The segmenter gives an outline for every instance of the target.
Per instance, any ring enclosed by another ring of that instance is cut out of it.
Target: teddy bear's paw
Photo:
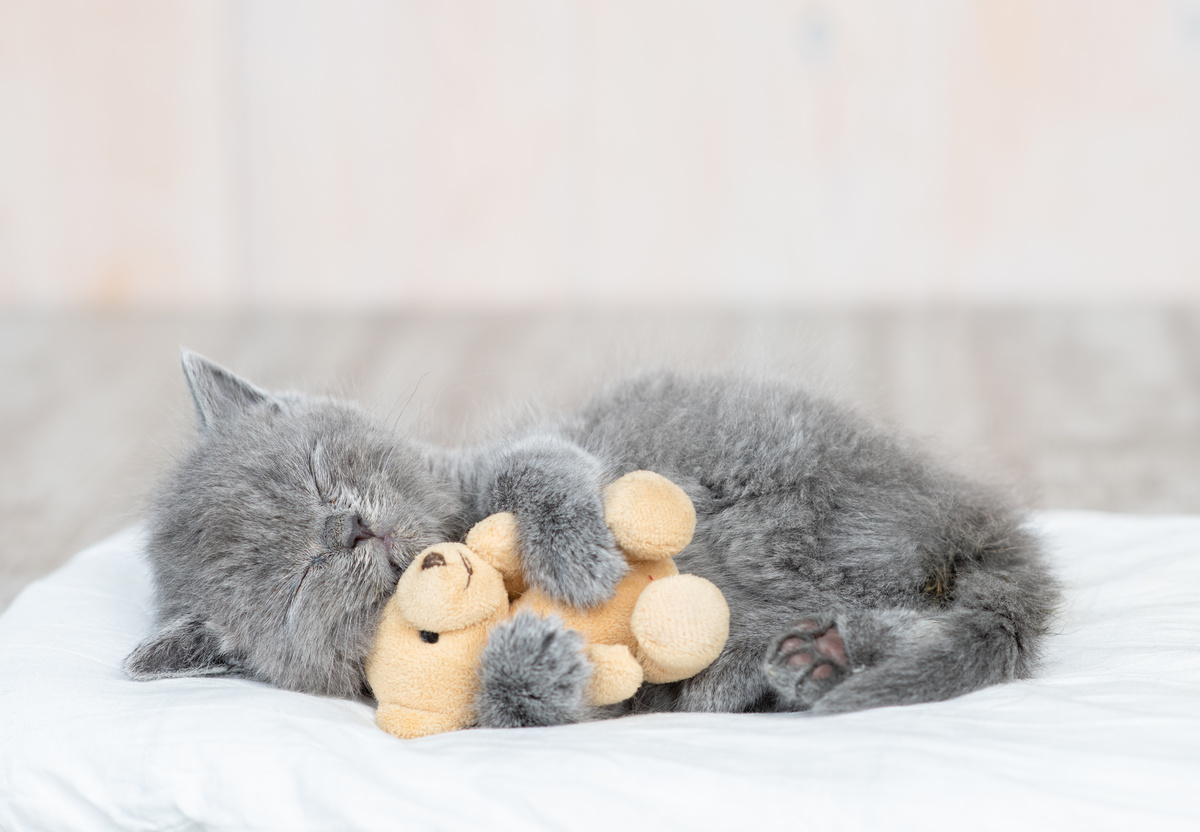
[[[635,471],[621,477],[609,486],[605,494],[605,519],[619,546],[631,560],[653,561],[662,560],[675,556],[690,543],[695,530],[696,518],[694,507],[690,499],[680,487],[665,477],[651,471]]]
[[[710,581],[695,575],[683,574],[652,581],[639,597],[630,620],[630,629],[637,641],[639,658],[643,664],[646,681],[658,684],[678,681],[695,675],[712,663],[724,648],[729,634],[730,611],[723,595]]]
[[[582,636],[576,631],[567,629],[558,618],[543,618],[524,611],[493,630],[483,652],[480,669],[480,691],[476,700],[477,723],[484,727],[517,727],[567,724],[588,719],[592,711],[586,697],[592,669],[586,657]]]
[[[811,616],[797,622],[794,626],[776,637],[767,651],[766,670],[768,680],[787,702],[809,708],[830,690],[849,676],[851,669],[844,640],[831,616]]]
[[[586,651],[593,670],[587,693],[589,702],[596,705],[612,705],[629,699],[635,695],[641,686],[644,678],[643,668],[625,645],[589,644]]]
[[[458,714],[444,713],[420,710],[392,704],[380,704],[376,714],[376,722],[379,727],[395,736],[405,739],[417,738],[459,729],[464,727],[464,722]]]

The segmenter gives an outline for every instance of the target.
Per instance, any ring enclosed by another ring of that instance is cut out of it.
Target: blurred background
[[[2,0],[0,15],[0,301],[8,305],[387,307],[678,303],[1196,301],[1200,291],[1200,0],[846,0],[405,2],[313,0]]]
[[[0,603],[84,544],[135,519],[156,475],[191,438],[190,412],[177,365],[181,342],[263,383],[355,396],[434,440],[471,441],[492,412],[522,401],[569,407],[614,374],[646,363],[743,369],[792,378],[848,400],[877,419],[920,436],[964,466],[1011,483],[1035,507],[1200,512],[1200,0],[856,0],[389,2],[299,0],[0,0]]]

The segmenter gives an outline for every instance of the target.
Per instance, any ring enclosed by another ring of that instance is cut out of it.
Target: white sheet
[[[739,829],[777,824],[796,829],[1199,829],[1200,816],[1200,518],[1147,518],[1056,512],[1039,517],[1068,596],[1040,679],[981,691],[954,701],[825,718],[796,715],[659,715],[550,729],[466,731],[408,742],[378,732],[365,705],[295,694],[240,680],[194,679],[136,683],[124,679],[118,664],[150,626],[150,584],[134,529],[82,552],[64,568],[27,588],[0,619],[0,830],[248,829]]]

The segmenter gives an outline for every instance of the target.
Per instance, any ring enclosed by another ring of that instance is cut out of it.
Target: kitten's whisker
[[[408,397],[400,407],[400,410],[391,426],[392,431],[395,432],[409,405],[419,390],[422,383],[429,374],[430,371],[425,371],[418,379]]]

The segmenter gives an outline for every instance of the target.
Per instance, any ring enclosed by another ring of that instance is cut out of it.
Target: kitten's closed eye
[[[330,490],[328,481],[323,482],[321,463],[320,459],[322,451],[320,444],[316,444],[310,452],[308,459],[308,469],[316,495],[321,503],[328,505],[330,501]]]

